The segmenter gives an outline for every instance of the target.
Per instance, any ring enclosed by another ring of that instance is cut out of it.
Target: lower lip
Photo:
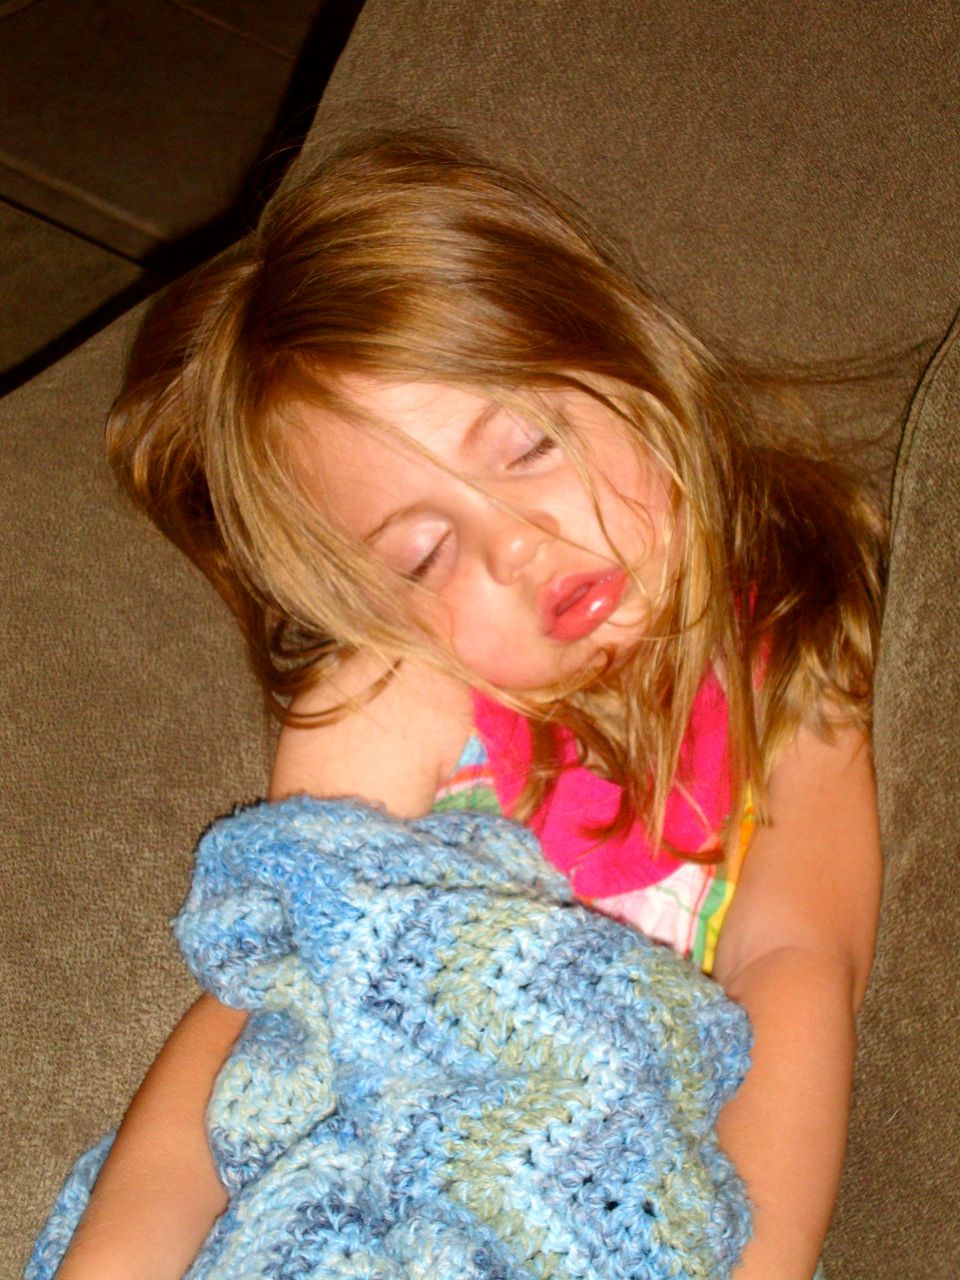
[[[588,635],[610,618],[620,604],[628,579],[627,574],[623,570],[578,585],[566,598],[574,597],[571,603],[565,604],[563,600],[551,613],[545,629],[547,636],[551,639],[562,641],[578,640]]]

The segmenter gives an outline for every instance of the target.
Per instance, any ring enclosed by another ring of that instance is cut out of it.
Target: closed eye
[[[449,530],[439,540],[425,557],[411,570],[404,575],[407,580],[414,582],[422,581],[427,575],[438,559],[445,544],[450,536]]]
[[[557,441],[549,435],[544,435],[526,452],[508,464],[508,470],[519,469],[548,454],[557,447]]]

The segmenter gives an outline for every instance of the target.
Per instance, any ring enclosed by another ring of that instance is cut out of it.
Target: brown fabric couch
[[[493,155],[518,162],[578,198],[647,282],[720,349],[796,369],[828,432],[854,449],[866,475],[887,486],[907,410],[913,404],[896,467],[891,575],[878,693],[876,746],[887,874],[878,964],[865,1009],[847,1174],[827,1252],[831,1280],[947,1280],[960,1274],[960,1010],[951,925],[960,906],[954,873],[960,761],[956,716],[960,667],[958,416],[960,412],[960,342],[950,324],[960,301],[960,239],[957,14],[947,2],[802,5],[654,0],[369,0],[319,109],[301,164],[306,166],[344,134],[385,123],[452,124]],[[122,505],[101,462],[100,430],[137,317],[127,317],[2,403],[3,730],[2,1083],[3,1276],[16,1274],[70,1158],[113,1122],[192,991],[165,924],[185,892],[193,840],[210,817],[264,792],[271,739],[232,624],[200,578]]]

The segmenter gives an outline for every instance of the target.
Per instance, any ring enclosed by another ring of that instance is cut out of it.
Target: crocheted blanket
[[[230,1201],[188,1274],[190,1280],[327,1277],[372,1280],[654,1280],[728,1277],[749,1235],[749,1212],[742,1184],[715,1141],[713,1124],[747,1069],[749,1032],[744,1013],[675,954],[572,902],[568,883],[545,863],[530,833],[499,817],[451,811],[404,824],[357,802],[322,802],[304,797],[250,808],[213,824],[199,846],[192,890],[173,927],[186,959],[202,984],[226,1003],[254,1011],[218,1081],[207,1113],[211,1145]],[[107,1140],[81,1160],[61,1195],[27,1269],[28,1280],[52,1278],[108,1145]]]

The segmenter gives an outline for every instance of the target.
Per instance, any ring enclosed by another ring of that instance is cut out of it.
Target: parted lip
[[[605,621],[619,604],[628,575],[621,567],[584,573],[561,575],[549,582],[541,591],[538,598],[538,607],[543,631],[549,637],[556,637],[563,629],[562,618],[589,597],[589,614],[575,630],[585,635]]]

